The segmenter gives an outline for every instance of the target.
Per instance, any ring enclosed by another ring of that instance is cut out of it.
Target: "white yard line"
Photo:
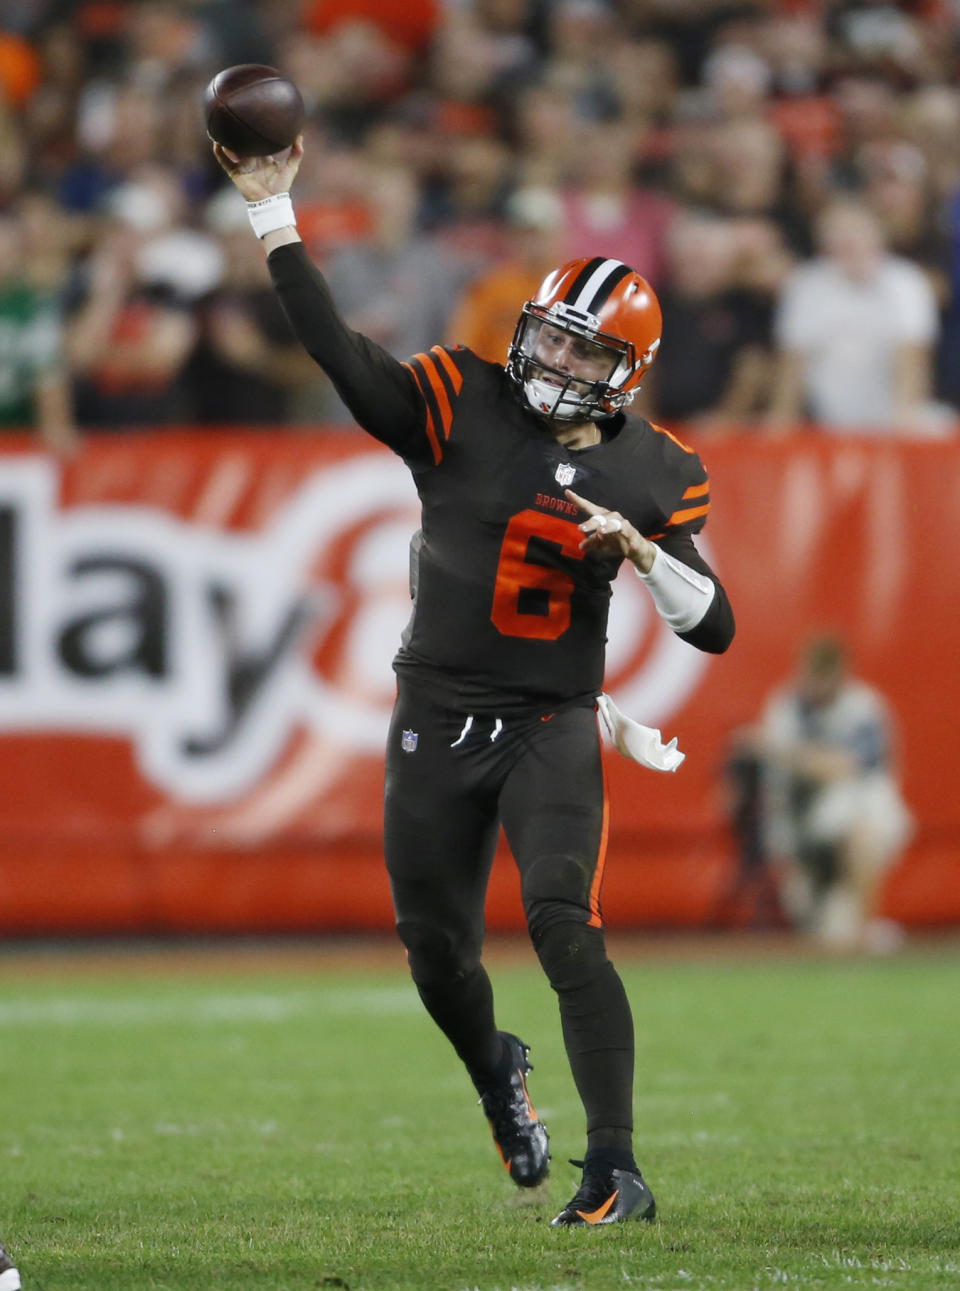
[[[205,1024],[212,1022],[258,1022],[275,1025],[295,1018],[353,1015],[378,1016],[418,1013],[423,1009],[412,985],[381,988],[339,988],[335,991],[281,993],[212,993],[186,998],[162,999],[108,999],[91,995],[68,995],[34,999],[9,999],[0,1001],[0,1026],[122,1026],[153,1023]]]

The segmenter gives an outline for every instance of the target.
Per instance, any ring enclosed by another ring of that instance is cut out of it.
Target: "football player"
[[[733,618],[724,589],[692,541],[709,510],[709,483],[698,455],[647,421],[624,415],[660,344],[660,309],[650,285],[630,266],[598,256],[557,268],[522,311],[506,365],[486,362],[467,349],[436,346],[403,364],[345,324],[298,236],[289,191],[303,155],[299,140],[288,156],[243,161],[216,145],[215,155],[247,201],[252,225],[263,241],[274,285],[298,337],[330,378],[360,426],[401,456],[413,474],[422,504],[422,525],[411,544],[412,615],[394,661],[399,691],[387,743],[384,839],[397,925],[422,1002],[465,1064],[510,1177],[523,1188],[537,1185],[548,1175],[549,1137],[527,1094],[528,1047],[496,1023],[490,982],[481,961],[486,887],[501,823],[518,866],[530,937],[558,1001],[564,1042],[587,1119],[582,1185],[552,1224],[583,1227],[653,1217],[656,1204],[632,1154],[634,1027],[624,988],[605,950],[600,891],[608,826],[597,718],[611,582],[626,559],[646,585],[659,614],[691,647],[722,653],[733,639]]]

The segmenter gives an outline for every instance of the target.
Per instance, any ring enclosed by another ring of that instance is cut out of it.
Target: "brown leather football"
[[[303,123],[305,112],[302,98],[295,84],[276,69],[266,65],[242,64],[222,70],[211,80],[204,93],[204,108],[207,132],[211,139],[243,157],[265,156],[282,151],[295,141]]]

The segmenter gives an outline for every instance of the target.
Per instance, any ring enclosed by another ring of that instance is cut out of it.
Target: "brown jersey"
[[[422,527],[413,544],[414,611],[397,663],[439,669],[466,687],[495,694],[500,702],[519,696],[551,703],[597,694],[602,685],[607,618],[612,582],[622,561],[580,551],[582,513],[564,494],[567,487],[605,508],[620,512],[647,538],[677,537],[701,529],[709,507],[709,481],[697,455],[645,420],[613,418],[600,445],[578,450],[563,448],[543,421],[524,408],[502,366],[481,360],[469,350],[436,348],[409,363],[424,399],[430,462],[413,466],[423,510]]]
[[[269,263],[280,297],[300,338],[329,375],[360,424],[404,457],[412,471],[422,504],[422,525],[411,546],[412,615],[395,663],[398,670],[417,675],[472,712],[591,701],[601,688],[611,583],[622,560],[580,551],[582,514],[563,492],[568,487],[600,506],[622,513],[642,534],[715,581],[717,593],[704,622],[683,636],[701,649],[724,649],[732,633],[732,615],[718,580],[696,551],[691,536],[703,526],[709,507],[709,481],[697,454],[645,420],[618,415],[602,423],[603,442],[578,451],[561,446],[546,423],[527,408],[502,366],[484,361],[467,349],[437,347],[402,364],[342,322],[321,278],[299,245],[273,251]]]

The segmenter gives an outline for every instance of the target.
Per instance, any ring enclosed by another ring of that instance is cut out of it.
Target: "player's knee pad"
[[[579,990],[605,976],[612,967],[607,957],[602,929],[588,926],[585,922],[568,922],[551,923],[534,941],[536,951],[552,988],[559,994]]]
[[[407,951],[410,968],[414,982],[419,986],[426,986],[466,976],[476,967],[478,957],[461,944],[451,932],[436,925],[408,919],[397,924],[397,931]]]
[[[589,892],[593,875],[593,867],[577,855],[553,854],[540,858],[526,869],[522,883],[522,899],[529,929],[535,945],[543,932],[553,924],[576,922],[589,919]]]

